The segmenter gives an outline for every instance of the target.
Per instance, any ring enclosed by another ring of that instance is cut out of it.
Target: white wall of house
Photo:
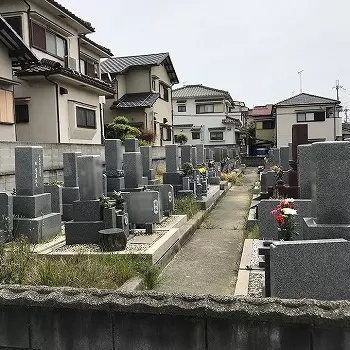
[[[126,93],[137,93],[146,92],[150,91],[150,69],[147,67],[136,67],[131,69],[127,72],[126,79]]]
[[[325,110],[326,107],[334,108],[331,104],[327,106],[306,106],[278,107],[276,109],[277,118],[276,116],[277,138],[277,147],[288,146],[288,143],[292,142],[292,125],[297,123],[297,113],[301,113],[305,111],[318,111]],[[342,136],[342,120],[339,116],[338,110],[336,113],[337,118],[326,118],[325,121],[303,122],[299,124],[308,124],[308,139],[324,139],[328,141],[336,140],[334,136],[338,137]]]
[[[12,64],[11,60],[9,56],[8,50],[0,41],[0,77],[6,79],[12,80],[13,79],[12,68]]]
[[[236,144],[236,135],[234,126],[229,125],[225,125],[221,122],[226,118],[225,109],[225,105],[224,101],[220,102],[215,101],[214,108],[214,113],[198,114],[196,112],[196,104],[195,99],[186,99],[178,98],[173,100],[174,126],[174,136],[182,131],[188,138],[188,143],[195,144],[204,143],[205,145],[212,146],[232,145]],[[184,127],[180,126],[187,124],[192,124],[196,128],[200,127],[200,139],[192,139],[192,135],[191,128]],[[210,140],[210,132],[223,132],[223,140]],[[177,100],[186,100],[186,112],[178,112],[178,105],[185,105],[182,103],[177,103]],[[209,99],[206,103],[211,103]]]
[[[26,82],[20,79],[21,85],[15,86],[15,95],[16,99],[25,99],[29,98],[28,102],[23,102],[24,104],[28,104],[29,114],[29,123],[20,123],[16,124],[17,141],[44,142],[58,142],[57,122],[56,111],[56,90],[53,84],[42,79],[40,81],[34,80]]]

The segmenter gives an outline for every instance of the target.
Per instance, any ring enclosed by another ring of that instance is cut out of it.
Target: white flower
[[[291,203],[295,202],[294,201],[294,199],[292,198],[288,198],[285,200]]]
[[[294,209],[288,208],[284,208],[283,212],[284,212],[285,215],[297,215],[297,211]]]

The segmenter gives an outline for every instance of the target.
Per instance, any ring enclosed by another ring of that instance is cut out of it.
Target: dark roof
[[[101,70],[102,74],[110,73],[111,74],[123,74],[129,69],[133,67],[142,66],[155,66],[159,65],[164,64],[166,70],[169,76],[171,83],[174,84],[179,83],[179,81],[170,57],[169,53],[158,53],[156,54],[138,55],[134,56],[116,57],[108,59],[101,63]]]
[[[153,106],[153,105],[159,97],[159,93],[154,93],[147,92],[143,93],[136,93],[126,94],[121,97],[118,101],[114,101],[112,107],[111,105],[111,109],[124,108],[132,108],[141,107],[145,108]]]
[[[17,77],[36,76],[40,75],[47,76],[59,74],[69,77],[101,89],[114,95],[115,91],[113,86],[99,79],[87,76],[71,69],[63,67],[60,63],[56,62],[47,59],[43,59],[37,64],[30,65],[26,68],[16,72]]]
[[[0,14],[0,40],[5,46],[8,50],[13,65],[23,65],[29,63],[36,63],[39,61],[37,57],[31,51],[21,38],[12,28]]]
[[[81,39],[85,40],[87,42],[96,47],[107,54],[107,55],[112,56],[113,56],[113,54],[110,49],[107,48],[95,42],[89,38],[84,35],[81,35]]]
[[[76,21],[82,25],[87,29],[93,32],[95,31],[90,22],[88,22],[80,18],[76,15],[60,4],[57,1],[53,0],[45,0],[49,3],[69,16]]]
[[[340,104],[340,101],[323,97],[305,93],[302,93],[282,101],[276,104],[276,106],[285,106],[304,105],[309,105],[330,104]]]
[[[272,115],[273,105],[271,104],[269,104],[265,106],[255,106],[252,111],[252,117],[257,117],[270,116]]]
[[[197,84],[195,85],[185,85],[184,87],[178,88],[173,90],[173,95],[172,93],[173,98],[197,98],[218,97],[223,97],[227,98],[232,101],[232,97],[230,95],[228,91],[226,91],[202,85],[203,84]]]

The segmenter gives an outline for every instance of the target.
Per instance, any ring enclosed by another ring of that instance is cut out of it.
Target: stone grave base
[[[304,218],[303,225],[303,238],[306,240],[335,239],[339,238],[343,238],[350,241],[350,225],[340,224],[317,224],[314,218]]]
[[[197,202],[199,202],[201,206],[201,210],[206,210],[212,206],[219,198],[222,192],[227,190],[227,189],[231,187],[231,183],[228,187],[223,190],[220,190],[220,186],[216,185],[214,185],[210,186],[208,190],[207,195],[202,197],[203,198]]]
[[[258,221],[256,215],[256,207],[255,207],[259,202],[260,195],[254,194],[252,197],[252,202],[251,200],[250,208],[246,225],[246,230],[250,231],[251,230],[258,224]]]
[[[65,223],[66,243],[67,245],[76,244],[88,244],[90,243],[97,244],[99,240],[99,236],[98,231],[105,228],[104,221],[83,221],[77,222],[71,221]]]
[[[147,258],[154,264],[158,261],[176,245],[183,233],[185,225],[187,221],[187,216],[183,215],[174,215],[167,218],[160,223],[155,225],[156,227],[153,235],[146,235],[144,230],[134,230],[128,240],[126,250],[113,252],[111,254],[132,255]],[[107,254],[101,252],[97,242],[93,244],[88,244],[84,243],[78,244],[78,235],[76,229],[76,225],[71,225],[75,222],[66,224],[66,236],[62,235],[54,238],[52,242],[46,242],[46,243],[35,247],[35,253],[52,256],[69,257],[79,254],[97,255],[102,254]],[[80,231],[80,236],[86,237],[89,233],[89,227],[94,226],[95,222],[85,222],[84,231]],[[101,222],[96,222],[97,226]],[[81,225],[79,229],[84,229]],[[94,231],[97,230],[95,226]]]
[[[15,238],[24,235],[28,238],[31,243],[38,243],[43,240],[47,240],[52,238],[61,232],[61,215],[58,213],[53,213],[45,215],[36,218],[22,218],[14,217],[14,234],[13,232]]]
[[[221,181],[220,177],[209,177],[208,180],[209,180],[209,184],[212,185],[220,185],[220,181]]]

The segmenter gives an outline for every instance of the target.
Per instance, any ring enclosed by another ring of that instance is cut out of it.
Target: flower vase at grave
[[[287,241],[291,240],[290,235],[290,234],[287,229],[284,229],[278,228],[278,240],[281,241]]]
[[[280,179],[276,181],[276,185],[275,186],[277,193],[278,197],[281,198],[285,198],[286,191],[284,183],[284,181]]]

